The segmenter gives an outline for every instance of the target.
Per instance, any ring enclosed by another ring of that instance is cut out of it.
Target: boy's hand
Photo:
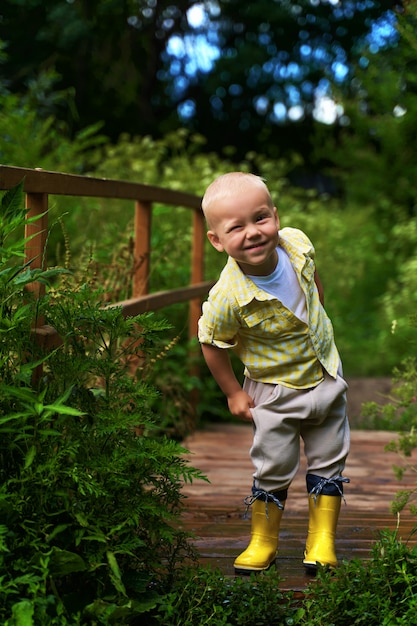
[[[219,348],[210,344],[202,344],[201,346],[205,360],[213,376],[227,398],[229,410],[233,416],[245,421],[252,421],[252,415],[249,409],[254,407],[253,399],[243,390],[234,373],[227,350]]]
[[[242,389],[232,395],[228,396],[227,400],[229,409],[232,415],[244,421],[252,421],[252,416],[250,408],[254,408],[254,403],[252,398]]]

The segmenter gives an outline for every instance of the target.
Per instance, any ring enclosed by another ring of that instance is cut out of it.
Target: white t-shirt
[[[287,308],[295,314],[298,318],[307,323],[307,316],[306,299],[298,281],[297,277],[287,254],[284,249],[277,246],[278,262],[276,268],[270,275],[264,276],[248,276],[258,287],[274,296]]]

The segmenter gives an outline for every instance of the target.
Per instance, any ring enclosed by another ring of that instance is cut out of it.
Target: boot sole
[[[334,565],[321,563],[319,562],[303,562],[303,565],[306,570],[307,573],[312,574],[316,574],[318,569],[320,568],[328,570],[334,570],[336,566]]]
[[[234,567],[235,575],[246,575],[248,576],[253,573],[260,573],[268,570],[272,567],[271,566],[275,565],[275,558],[267,567],[257,568],[252,568]]]
[[[307,576],[308,575],[313,575],[313,576],[317,574],[317,571],[318,567],[316,563],[303,563],[304,568],[305,568]]]

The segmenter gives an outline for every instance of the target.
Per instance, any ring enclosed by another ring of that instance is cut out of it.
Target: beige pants
[[[342,473],[349,450],[350,440],[349,422],[346,413],[346,397],[347,383],[339,374],[335,380],[326,374],[324,380],[314,388],[305,390],[297,390],[279,385],[260,383],[246,378],[244,388],[255,402],[255,407],[252,411],[254,428],[254,436],[250,454],[255,468],[254,477],[256,487],[269,492],[288,489],[298,469],[300,460],[300,440],[304,441],[304,451],[307,462],[307,473],[313,474],[326,478],[332,478]]]

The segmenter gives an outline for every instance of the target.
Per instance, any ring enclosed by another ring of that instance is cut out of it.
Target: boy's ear
[[[277,209],[275,206],[274,208],[273,208],[277,224],[277,229],[280,230],[280,221]]]
[[[211,244],[217,251],[222,252],[224,251],[224,248],[219,239],[217,235],[214,231],[209,230],[207,233],[207,236]]]

